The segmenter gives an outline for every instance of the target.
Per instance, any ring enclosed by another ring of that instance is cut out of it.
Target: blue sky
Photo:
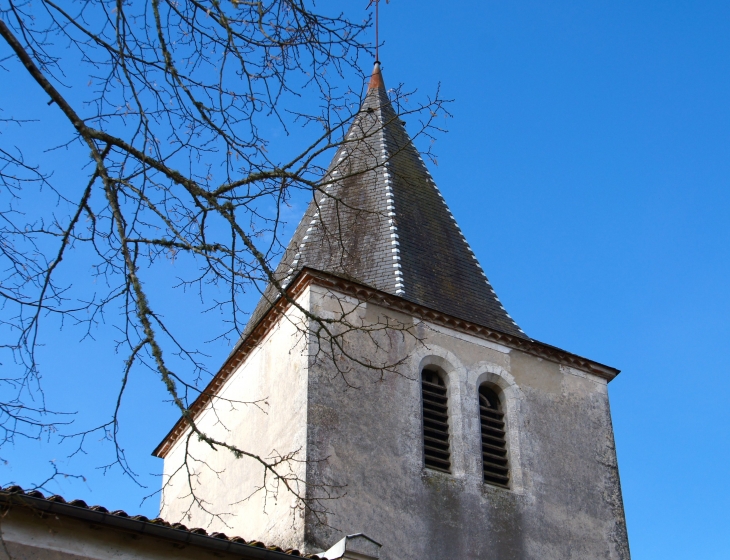
[[[726,479],[730,457],[727,348],[730,331],[730,103],[730,4],[718,2],[469,2],[447,11],[442,3],[420,3],[418,12],[407,2],[394,2],[383,10],[385,83],[400,80],[427,88],[440,80],[444,96],[455,99],[449,133],[436,144],[440,163],[432,172],[506,308],[530,336],[624,370],[609,387],[632,555],[635,559],[726,558],[730,542],[730,493]]]
[[[452,99],[446,133],[435,144],[439,164],[430,170],[507,310],[531,337],[622,369],[621,374],[609,387],[632,555],[635,559],[725,559],[730,545],[730,491],[726,480],[730,458],[730,373],[726,357],[730,326],[730,3],[717,1],[617,1],[410,2],[394,0],[381,8],[381,57],[386,86],[405,85],[427,95],[440,84],[443,97]],[[39,482],[48,459],[56,459],[62,469],[86,474],[87,481],[62,480],[57,490],[67,496],[154,515],[156,499],[140,504],[142,497],[157,487],[161,463],[148,455],[176,419],[173,409],[158,406],[160,397],[143,378],[133,378],[126,415],[126,450],[148,489],[138,488],[113,470],[103,476],[93,440],[88,455],[66,459],[67,451],[28,441],[3,451],[2,481]],[[107,410],[120,376],[121,356],[114,353],[113,332],[103,326],[92,341],[79,342],[78,332],[53,330],[46,343],[46,360],[56,366],[45,377],[50,391],[64,395],[58,402],[90,416]],[[0,85],[0,107],[22,98],[46,106],[33,84],[19,80],[12,89]],[[178,308],[179,320],[199,329],[221,318]],[[220,343],[208,349],[214,360],[225,356],[229,348]],[[351,15],[367,3],[348,3]],[[291,220],[304,208],[293,206]]]

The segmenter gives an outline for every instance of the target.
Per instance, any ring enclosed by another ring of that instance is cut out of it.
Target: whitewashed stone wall
[[[301,313],[293,308],[283,317],[231,376],[219,393],[219,397],[196,419],[201,430],[219,440],[230,442],[240,448],[265,458],[294,453],[294,460],[279,467],[279,472],[304,480],[306,456],[308,361],[305,331]],[[303,539],[304,519],[297,511],[295,497],[278,485],[269,472],[264,492],[264,471],[255,460],[247,457],[237,458],[227,449],[213,449],[196,439],[182,436],[164,460],[161,517],[172,522],[181,522],[190,527],[200,527],[295,549]],[[192,502],[190,484],[204,503],[198,504]],[[309,302],[309,293],[306,289],[298,301]],[[189,478],[184,462],[185,456],[193,476]]]
[[[563,366],[497,344],[370,305],[313,286],[300,298],[318,313],[336,314],[344,301],[366,325],[389,319],[411,326],[416,336],[389,336],[387,351],[392,359],[407,358],[397,374],[380,374],[357,366],[345,375],[317,355],[315,341],[310,339],[308,349],[292,339],[292,329],[285,320],[244,363],[225,391],[226,395],[269,395],[269,416],[264,416],[251,407],[230,412],[225,419],[243,445],[286,452],[301,448],[310,498],[322,498],[328,491],[342,496],[326,503],[329,513],[291,518],[287,499],[265,507],[260,498],[230,505],[259,484],[253,463],[218,453],[214,462],[221,473],[199,479],[211,501],[239,514],[229,522],[245,537],[280,543],[311,552],[325,549],[348,533],[363,532],[382,544],[381,559],[406,560],[427,558],[564,560],[574,558],[629,559],[629,552],[613,438],[606,382],[589,373]],[[453,473],[448,475],[423,468],[421,421],[420,370],[427,365],[436,365],[445,372],[449,400]],[[485,381],[500,388],[505,404],[512,483],[509,490],[482,483],[478,386]],[[369,335],[354,335],[349,339],[354,352],[373,357],[378,354]],[[182,453],[180,442],[165,461],[165,473],[169,477]],[[182,514],[181,508],[167,501],[174,495],[168,491],[162,508],[165,518]],[[218,528],[217,521],[197,512],[192,519]],[[212,428],[216,423],[209,414],[204,419]],[[176,482],[176,496],[185,495]]]

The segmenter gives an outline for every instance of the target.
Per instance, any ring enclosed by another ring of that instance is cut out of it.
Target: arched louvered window
[[[483,478],[485,482],[505,487],[509,485],[509,468],[507,454],[504,415],[499,397],[495,392],[486,385],[482,385],[479,389],[479,396],[482,442]]]
[[[437,371],[430,369],[423,369],[422,376],[423,431],[425,467],[445,472],[450,472],[450,457],[448,411],[448,400],[446,388],[443,379]]]

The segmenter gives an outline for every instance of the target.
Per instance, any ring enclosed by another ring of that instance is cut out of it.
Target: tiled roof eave
[[[320,559],[318,555],[304,555],[296,550],[285,550],[276,546],[268,546],[257,541],[247,542],[239,537],[228,537],[221,533],[208,533],[203,529],[190,529],[179,524],[172,524],[160,519],[150,520],[142,515],[130,516],[122,511],[109,512],[106,508],[95,506],[88,507],[85,502],[78,500],[67,502],[60,496],[52,496],[47,498],[37,491],[26,492],[18,486],[13,486],[4,489],[0,488],[0,503],[6,511],[15,506],[27,507],[37,514],[71,517],[75,519],[109,527],[123,531],[136,533],[221,553],[231,554],[239,557],[243,560],[280,560],[289,559],[293,556]]]
[[[558,364],[576,368],[611,382],[620,372],[619,370],[538,341],[509,334],[472,322],[455,317],[396,296],[333,274],[305,267],[293,278],[286,291],[289,300],[293,300],[312,283],[362,300],[403,312],[417,318],[512,348]],[[279,298],[268,310],[240,343],[205,389],[190,407],[191,417],[196,418],[249,353],[267,333],[289,306],[287,299]],[[152,454],[163,459],[187,427],[185,418],[180,418]]]

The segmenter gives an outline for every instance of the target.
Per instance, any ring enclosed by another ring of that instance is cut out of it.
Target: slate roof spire
[[[391,104],[384,85],[380,62],[376,61],[365,97],[322,182],[324,189],[313,198],[275,273],[284,286],[305,266],[344,277],[444,313],[512,335],[527,338],[503,307],[406,131],[403,123]],[[270,285],[254,312],[244,335],[248,333],[277,298],[276,292]]]

